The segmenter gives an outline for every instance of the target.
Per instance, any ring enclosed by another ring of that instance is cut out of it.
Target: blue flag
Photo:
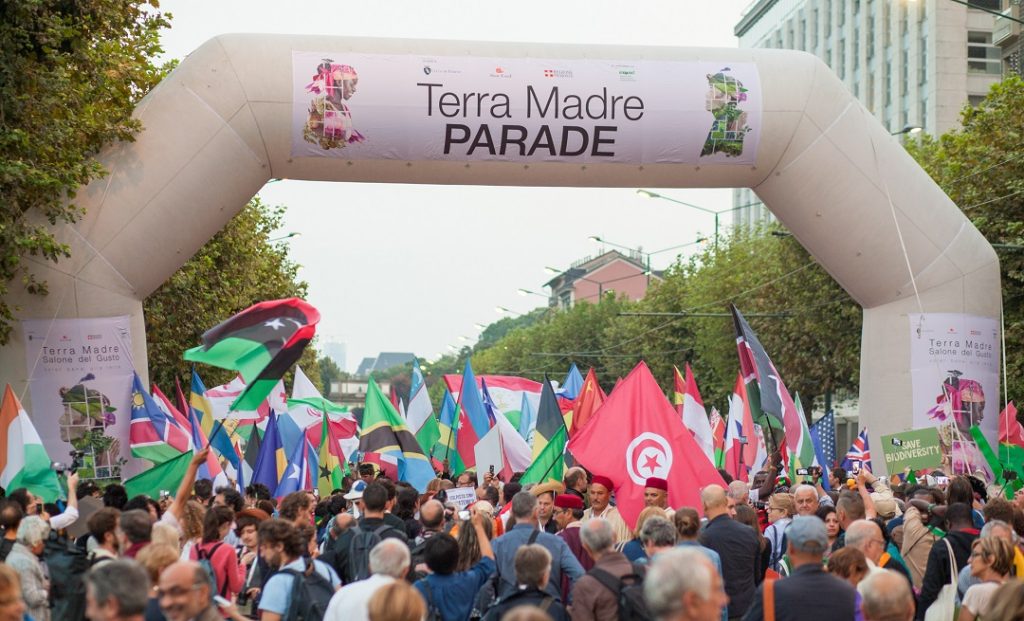
[[[469,360],[467,359],[463,376],[459,399],[459,403],[470,421],[477,439],[483,438],[491,428],[491,422],[484,405]]]
[[[295,492],[308,488],[309,469],[308,454],[308,442],[303,438],[296,446],[290,458],[273,497],[281,498]]]
[[[531,405],[527,397],[527,393],[523,393],[520,415],[520,422],[518,432],[528,443],[530,434],[536,423],[535,418],[535,414]]]
[[[818,462],[825,468],[831,468],[835,462],[836,441],[834,413],[830,410],[821,418],[810,426],[809,432]],[[830,491],[829,478],[824,472],[820,480],[825,491]]]
[[[570,400],[575,400],[582,389],[584,379],[575,363],[572,364],[560,388],[560,392],[563,397]]]
[[[277,488],[287,462],[277,423],[278,415],[271,410],[263,437],[261,441],[260,450],[253,471],[252,482],[266,485],[272,496],[276,496]]]

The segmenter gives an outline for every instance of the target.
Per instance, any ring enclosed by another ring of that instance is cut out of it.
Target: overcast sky
[[[602,189],[429,186],[372,184],[283,181],[266,186],[259,194],[268,202],[289,207],[282,233],[299,232],[290,242],[294,259],[302,266],[299,276],[310,283],[309,301],[321,310],[320,343],[335,341],[347,343],[347,370],[354,370],[361,358],[383,351],[408,351],[432,359],[451,345],[462,346],[461,336],[476,340],[476,324],[498,320],[497,304],[521,312],[547,303],[539,297],[517,295],[518,287],[546,294],[544,266],[563,267],[600,249],[587,238],[596,234],[616,243],[652,251],[688,242],[713,231],[713,216],[664,201],[639,197],[634,188]],[[736,47],[732,29],[750,0],[686,0],[656,1],[554,0],[501,3],[490,1],[358,1],[310,2],[271,0],[163,0],[160,8],[173,14],[172,28],[162,37],[167,58],[182,58],[210,37],[229,31],[385,37],[603,44]],[[732,206],[729,190],[663,190],[667,196],[713,209]],[[675,257],[672,251],[652,257],[654,268],[665,268]]]

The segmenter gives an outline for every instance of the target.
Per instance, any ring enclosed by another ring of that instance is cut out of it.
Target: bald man
[[[865,621],[910,621],[914,618],[915,604],[909,585],[905,578],[893,571],[884,570],[879,572],[871,574],[859,583],[865,586],[862,596],[862,611]]]
[[[190,561],[179,561],[171,565],[160,575],[159,586],[159,605],[168,621],[222,621],[223,617],[212,603],[210,583],[207,573],[198,563]]]
[[[756,572],[760,548],[758,536],[753,529],[729,518],[729,501],[725,489],[721,486],[712,484],[704,488],[701,493],[701,499],[708,522],[699,536],[700,543],[718,553],[722,563],[722,573],[729,602],[727,610],[729,618],[740,618],[750,606],[757,584]]]

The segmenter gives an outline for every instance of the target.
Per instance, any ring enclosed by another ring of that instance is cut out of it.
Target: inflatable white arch
[[[72,248],[71,258],[54,265],[29,259],[36,274],[50,282],[48,297],[12,294],[18,318],[131,316],[134,361],[145,376],[146,344],[141,302],[214,234],[271,178],[341,181],[491,185],[619,187],[749,187],[864,309],[859,408],[876,447],[880,435],[908,428],[911,420],[910,343],[907,315],[921,310],[999,317],[1001,277],[995,252],[957,207],[819,59],[796,51],[581,46],[236,34],[213,38],[193,53],[137,107],[144,129],[135,142],[114,146],[100,156],[110,175],[83,188],[76,201],[87,210],[82,221],[57,233]],[[302,101],[320,58],[331,58],[334,85],[359,73],[359,92],[343,103],[330,121],[351,144],[328,152],[301,138],[311,97]],[[740,153],[701,152],[712,116],[705,107],[709,81],[745,114],[724,131],[742,131]],[[0,356],[0,379],[23,393],[27,375],[22,329],[18,326]],[[541,124],[549,124],[554,137],[531,155],[522,155],[517,137],[534,147]],[[584,119],[573,118],[571,94],[580,95]],[[501,131],[510,131],[506,154],[500,154]],[[489,137],[478,135],[482,124],[490,125]],[[549,101],[552,83],[563,89]],[[367,137],[357,144],[352,128]],[[374,113],[382,101],[392,110]],[[409,126],[387,121],[412,118]],[[511,100],[501,107],[502,88]]]

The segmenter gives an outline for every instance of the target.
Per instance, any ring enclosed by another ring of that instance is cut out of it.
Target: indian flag
[[[0,485],[8,490],[24,487],[47,502],[53,502],[60,496],[61,491],[56,475],[51,468],[50,459],[35,428],[9,384],[5,388],[2,404],[0,404]]]

